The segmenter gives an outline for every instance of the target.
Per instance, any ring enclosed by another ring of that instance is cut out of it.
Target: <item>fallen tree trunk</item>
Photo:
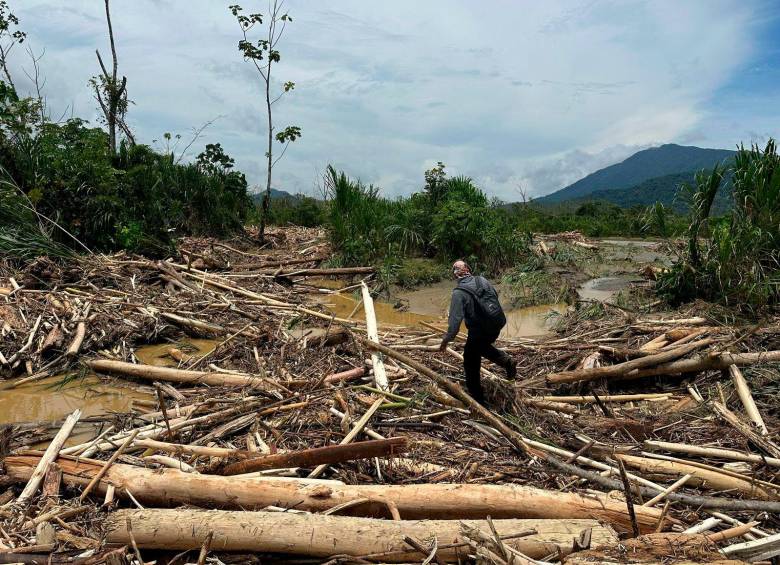
[[[139,502],[152,505],[171,506],[186,504],[208,507],[259,509],[271,505],[320,512],[356,499],[388,500],[395,504],[404,518],[440,518],[444,519],[483,518],[488,515],[497,518],[547,518],[552,519],[593,518],[605,521],[623,530],[631,528],[624,502],[605,496],[584,496],[517,485],[445,484],[395,485],[311,485],[292,482],[263,481],[259,479],[184,473],[175,469],[154,470],[116,463],[107,471],[103,481],[95,488],[94,493],[104,493],[108,483],[115,486],[117,494],[125,496],[128,488]],[[85,486],[104,464],[100,461],[61,456],[57,461],[63,471],[63,482],[69,486]],[[5,457],[5,466],[8,476],[19,483],[29,478],[40,457],[28,454]],[[638,524],[643,531],[653,531],[662,515],[658,508],[636,508]],[[383,516],[387,513],[385,503],[366,503],[349,511],[366,516]]]
[[[767,465],[776,467],[780,467],[780,459],[751,453],[746,453],[730,449],[697,446],[688,444],[667,442],[652,440],[644,440],[644,446],[649,449],[670,451],[669,452],[690,454],[705,457],[726,459]]]
[[[157,380],[173,382],[197,384],[205,384],[211,386],[246,386],[264,389],[269,387],[268,382],[263,379],[249,375],[185,370],[147,365],[135,364],[112,360],[101,360],[86,361],[88,365],[93,371],[150,380]]]
[[[215,550],[278,553],[325,558],[334,555],[388,554],[381,559],[386,562],[401,562],[418,561],[422,558],[404,542],[404,535],[420,540],[434,538],[441,545],[464,542],[460,532],[460,522],[455,520],[397,521],[352,517],[262,512],[210,511],[186,509],[168,510],[119,510],[110,515],[107,521],[107,543],[130,544],[129,522],[138,548],[184,550],[199,548],[208,534],[213,531],[211,548]],[[531,529],[538,531],[533,535],[503,542],[532,558],[541,558],[555,553],[568,554],[581,533],[590,528],[591,544],[598,545],[614,543],[618,540],[611,530],[591,519],[569,520],[515,520],[493,520],[499,536]],[[459,549],[442,549],[436,556],[453,562],[470,551],[468,547]],[[487,521],[474,521],[468,525],[489,531]]]
[[[335,276],[344,275],[371,274],[375,272],[375,267],[367,266],[369,267],[354,267],[332,268],[306,268],[297,270],[293,269],[284,270],[280,269],[265,269],[258,272],[262,274],[270,274],[278,276],[299,276],[303,277],[314,276]]]
[[[680,358],[694,350],[712,344],[714,339],[705,339],[691,343],[666,351],[633,359],[616,365],[597,367],[549,374],[546,381],[551,385],[567,383],[591,381],[600,378],[607,378],[627,375],[638,371],[643,368],[661,364]]]
[[[780,362],[780,350],[754,353],[741,353],[737,354],[727,353],[712,355],[700,355],[687,359],[675,361],[650,368],[640,370],[620,377],[622,379],[636,379],[651,376],[680,374],[710,370],[720,370],[727,369],[730,365],[743,366],[748,366],[763,363],[773,363]]]
[[[689,474],[693,476],[689,483],[693,486],[706,484],[707,488],[715,490],[736,490],[751,497],[766,500],[777,500],[776,494],[768,491],[747,480],[736,478],[720,472],[678,462],[654,459],[621,454],[615,454],[615,458],[622,460],[626,465],[640,470],[645,475],[659,475],[679,477]]]
[[[235,475],[270,469],[275,469],[297,467],[312,468],[322,464],[333,464],[352,460],[386,456],[405,452],[407,448],[407,441],[405,437],[397,437],[381,440],[373,440],[340,445],[332,445],[316,448],[286,453],[278,453],[245,460],[228,465],[222,470],[221,475]]]

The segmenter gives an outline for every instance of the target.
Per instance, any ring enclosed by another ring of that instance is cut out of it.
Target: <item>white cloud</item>
[[[706,132],[705,107],[755,51],[753,5],[736,0],[536,2],[445,0],[383,2],[359,0],[287,0],[294,19],[279,47],[283,57],[275,77],[297,82],[297,89],[276,107],[277,125],[298,124],[304,133],[279,164],[275,185],[285,190],[311,192],[316,182],[315,173],[331,163],[384,188],[388,194],[406,194],[420,187],[423,170],[441,159],[452,172],[472,175],[489,193],[511,201],[520,182],[532,195],[544,194],[650,144],[679,140],[733,146],[736,132],[719,122],[717,133]],[[122,73],[127,75],[132,106],[129,120],[146,143],[168,131],[183,133],[219,115],[225,116],[209,128],[202,143],[220,141],[256,184],[263,184],[263,117],[258,79],[237,52],[238,30],[224,3],[207,0],[114,0],[112,10]],[[48,47],[43,66],[49,80],[48,99],[55,112],[72,103],[77,115],[95,116],[94,102],[85,84],[96,68],[94,48],[109,56],[101,1],[88,0],[27,0],[16,10],[34,48]],[[261,12],[266,2],[253,2]]]

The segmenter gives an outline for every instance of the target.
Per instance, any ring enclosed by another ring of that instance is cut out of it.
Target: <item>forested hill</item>
[[[659,147],[639,151],[622,162],[599,170],[568,186],[549,195],[539,198],[535,201],[542,204],[549,204],[588,197],[598,191],[610,191],[631,188],[653,179],[710,168],[734,155],[734,151],[718,149],[710,149],[672,144],[667,144]]]

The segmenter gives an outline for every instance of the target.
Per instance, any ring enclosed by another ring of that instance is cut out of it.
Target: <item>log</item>
[[[72,414],[68,416],[60,429],[47,448],[42,457],[38,458],[34,468],[29,475],[27,484],[17,499],[17,503],[21,505],[27,503],[37,491],[45,476],[50,464],[56,460],[61,449],[73,430],[81,415],[81,411],[77,408]]]
[[[272,269],[260,270],[259,273],[264,274],[272,274],[276,276],[285,276],[289,277],[294,276],[307,277],[312,276],[338,276],[364,274],[371,274],[375,272],[375,267],[367,266],[369,267],[353,267],[331,268],[307,268],[295,270],[293,269],[286,270],[282,269]]]
[[[746,438],[755,445],[773,457],[780,458],[780,446],[777,445],[768,438],[755,431],[749,424],[745,422],[720,402],[715,401],[712,404],[716,412]]]
[[[612,378],[634,373],[644,368],[669,362],[679,358],[699,348],[712,344],[714,339],[704,339],[666,351],[633,359],[616,365],[597,367],[590,369],[582,369],[552,373],[547,376],[547,381],[550,385],[578,382],[585,382],[601,378]]]
[[[776,494],[768,491],[747,480],[736,478],[726,474],[711,470],[673,461],[660,460],[622,454],[615,454],[614,457],[623,461],[626,465],[640,470],[645,474],[657,474],[671,476],[682,477],[688,474],[693,475],[689,482],[693,486],[705,484],[709,489],[722,490],[729,490],[734,489],[755,498],[765,500],[777,500]]]
[[[766,457],[761,455],[720,448],[703,447],[694,445],[659,441],[653,440],[645,440],[644,445],[647,448],[653,450],[662,450],[677,453],[682,453],[704,457],[708,457],[733,460],[767,465],[776,467],[780,467],[780,458]]]
[[[479,519],[489,515],[495,518],[537,518],[564,519],[588,517],[605,521],[622,529],[631,528],[624,502],[606,496],[582,495],[552,491],[517,485],[453,484],[369,485],[313,485],[291,481],[266,481],[261,479],[185,473],[174,469],[153,470],[117,463],[112,466],[94,491],[104,495],[107,481],[116,486],[117,495],[127,497],[128,488],[137,500],[152,505],[170,506],[186,504],[211,508],[259,509],[271,505],[318,512],[361,498],[391,500],[404,518]],[[61,455],[58,461],[63,470],[63,482],[69,486],[85,486],[105,462]],[[13,455],[5,458],[6,473],[16,482],[25,481],[41,457],[34,455]],[[658,508],[637,508],[637,519],[643,531],[654,531],[661,515]],[[385,504],[365,504],[352,510],[365,516],[386,515]]]
[[[270,469],[297,467],[310,468],[323,464],[328,465],[358,459],[389,456],[405,452],[407,448],[407,441],[405,437],[396,437],[382,440],[372,440],[348,444],[333,445],[286,453],[278,453],[240,461],[227,466],[222,471],[222,475],[236,475]]]
[[[746,413],[750,419],[756,426],[762,435],[767,436],[769,432],[757,407],[753,398],[746,380],[737,366],[731,365],[728,369],[738,395],[745,409]]]
[[[220,325],[184,317],[171,313],[161,311],[160,316],[169,320],[180,326],[191,328],[210,334],[221,334],[226,333],[226,329]]]
[[[361,287],[366,323],[368,339],[374,343],[379,343],[377,323],[374,308],[373,301],[368,288],[365,282],[361,282]],[[374,373],[374,380],[378,389],[385,391],[389,390],[389,385],[381,353],[372,350],[371,357]]]
[[[209,533],[213,531],[212,549],[219,551],[241,551],[286,554],[324,558],[333,555],[390,554],[381,559],[386,562],[406,562],[419,560],[404,542],[404,535],[419,539],[435,538],[441,545],[461,542],[460,523],[454,520],[430,521],[397,521],[363,518],[267,512],[236,512],[185,509],[171,510],[156,509],[152,510],[118,510],[106,520],[108,543],[127,544],[130,540],[127,523],[131,523],[134,536],[139,548],[150,549],[183,550],[199,548]],[[572,520],[492,520],[498,534],[509,534],[533,528],[538,534],[503,542],[530,557],[541,558],[551,554],[571,552],[574,540],[585,530],[591,528],[592,544],[616,543],[617,538],[611,531],[591,519]],[[443,550],[437,555],[448,560],[457,560],[458,550]],[[486,521],[473,521],[468,525],[488,530]],[[459,553],[465,558],[466,550]]]
[[[329,384],[357,379],[365,375],[366,371],[364,367],[358,367],[349,370],[333,374],[326,376],[323,382]]]
[[[80,350],[86,335],[86,323],[82,321],[77,323],[77,325],[73,340],[67,350],[66,355],[69,357],[73,357],[77,356]]]
[[[623,375],[621,379],[637,379],[652,376],[681,374],[711,370],[720,370],[727,369],[730,365],[747,366],[764,363],[780,362],[780,351],[768,351],[766,352],[733,354],[725,353],[714,355],[700,355],[687,359],[670,362],[651,368],[643,369],[629,375]]]
[[[130,363],[119,361],[102,359],[87,361],[87,365],[94,371],[124,376],[130,376],[143,379],[195,384],[205,384],[211,386],[247,386],[260,389],[269,388],[267,381],[261,378],[241,374],[195,371]]]
[[[643,394],[606,395],[598,397],[602,402],[628,402],[648,400],[665,400],[671,397],[673,393],[647,393]],[[596,403],[595,396],[574,395],[568,396],[556,396],[555,395],[538,397],[541,400],[553,402],[581,404]]]

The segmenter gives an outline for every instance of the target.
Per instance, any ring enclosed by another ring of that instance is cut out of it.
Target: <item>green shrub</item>
[[[700,173],[696,176],[695,187],[688,187],[691,201],[687,250],[681,259],[658,280],[657,291],[675,304],[696,298],[752,309],[780,303],[780,160],[774,140],[770,140],[763,151],[757,145],[747,149],[741,147],[729,169],[717,167],[710,173]],[[730,213],[720,218],[711,217],[713,201],[724,179],[730,174],[734,205]]]

